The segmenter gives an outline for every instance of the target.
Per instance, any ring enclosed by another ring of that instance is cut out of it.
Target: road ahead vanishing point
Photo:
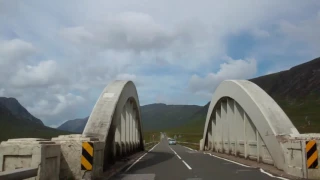
[[[240,180],[257,179],[261,180],[280,179],[277,177],[273,177],[260,171],[260,169],[250,167],[245,165],[237,164],[205,154],[180,145],[169,145],[167,138],[163,138],[160,143],[156,145],[147,153],[143,155],[136,161],[125,168],[119,174],[112,178],[112,180],[210,180],[215,179],[220,180],[234,180],[232,179]],[[286,178],[279,178],[284,179]]]

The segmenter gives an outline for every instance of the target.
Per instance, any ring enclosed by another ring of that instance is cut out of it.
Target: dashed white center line
[[[183,160],[181,161],[186,165],[189,170],[193,169]]]
[[[176,156],[180,159],[181,159],[184,164],[186,165],[189,170],[193,169],[183,160],[182,159],[171,147],[168,147],[172,150],[170,151],[173,151]]]
[[[152,147],[148,152],[144,154],[139,158],[129,167],[125,170],[125,172],[129,171],[133,166],[143,158],[146,154],[154,149],[159,143],[157,144],[154,146],[153,145],[153,149]]]
[[[177,154],[176,154],[179,159],[181,159],[181,157]]]

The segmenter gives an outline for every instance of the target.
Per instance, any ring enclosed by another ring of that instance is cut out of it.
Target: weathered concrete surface
[[[83,135],[87,137],[98,137],[100,142],[105,142],[104,155],[104,169],[106,169],[116,161],[117,155],[121,155],[124,156],[133,152],[136,150],[143,150],[143,140],[139,100],[136,88],[132,81],[114,81],[103,90],[93,109],[83,132]],[[137,149],[134,149],[134,140],[139,144]],[[133,139],[137,137],[139,139]],[[137,134],[133,133],[137,132]]]
[[[140,110],[140,106],[138,96],[135,85],[130,81],[115,81],[108,85],[104,90],[100,96],[92,111],[92,112],[83,132],[83,135],[87,136],[98,137],[100,141],[106,142],[109,134],[109,130],[111,127],[111,125],[115,126],[113,120],[119,120],[120,122],[122,112],[124,107],[128,100],[131,102],[136,113],[136,119],[138,122],[137,127],[139,130],[139,134],[141,145],[143,141],[142,138],[142,130]]]
[[[61,145],[61,156],[60,179],[67,179],[71,178],[76,179],[92,179],[96,177],[100,176],[103,171],[103,162],[104,156],[103,158],[104,152],[103,154],[105,143],[98,141],[98,138],[90,137],[86,137],[80,134],[74,134],[72,135],[62,135],[58,137],[52,139],[52,141],[56,143]],[[94,150],[93,157],[93,170],[89,171],[81,170],[81,166],[82,144],[84,142],[92,142]]]
[[[274,100],[265,92],[255,84],[245,80],[229,80],[221,83],[214,93],[209,107],[205,125],[202,143],[205,143],[208,137],[208,132],[211,131],[214,137],[220,139],[216,144],[218,152],[223,151],[231,152],[236,154],[237,151],[243,152],[243,157],[248,158],[257,154],[250,153],[250,146],[249,141],[255,144],[259,143],[257,152],[261,152],[263,145],[265,145],[267,151],[263,154],[270,154],[270,157],[276,167],[283,170],[287,167],[285,163],[284,147],[278,141],[277,136],[282,135],[290,135],[299,134],[299,133],[288,117]],[[211,125],[212,119],[215,118],[217,122],[216,127]],[[240,138],[244,133],[246,133],[245,137]],[[234,152],[234,146],[238,148]],[[204,149],[204,144],[200,146]],[[263,159],[267,162],[268,158]],[[234,140],[234,145],[231,144]],[[231,111],[233,114],[229,115]],[[238,121],[233,122],[234,119]],[[260,157],[261,153],[257,155]]]
[[[15,169],[33,167],[38,167],[38,176],[28,179],[47,180],[59,180],[60,160],[60,145],[51,142],[44,139],[32,138],[23,138],[21,139],[10,139],[7,141],[3,141],[0,145],[0,171],[14,170]]]
[[[26,179],[37,176],[38,171],[38,167],[35,167],[31,168],[23,168],[12,170],[4,171],[0,172],[0,180],[13,180],[22,179]]]

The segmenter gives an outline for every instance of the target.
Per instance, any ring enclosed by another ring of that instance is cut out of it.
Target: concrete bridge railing
[[[36,177],[38,173],[38,167],[32,167],[30,168],[24,168],[12,170],[0,172],[0,180],[10,180],[25,179],[33,177]]]
[[[0,179],[4,177],[19,177],[26,176],[31,174],[36,176],[29,178],[38,180],[55,179],[96,179],[119,159],[126,157],[136,152],[144,150],[142,127],[141,121],[139,100],[135,85],[130,81],[115,81],[107,86],[103,91],[94,107],[84,130],[83,134],[62,135],[51,139],[30,138],[12,139],[0,143]],[[37,167],[37,173],[35,174],[35,169],[29,170],[26,168]]]
[[[202,139],[200,142],[200,150],[212,151],[223,153],[240,157],[271,165],[291,175],[307,178],[316,178],[320,177],[320,172],[316,166],[312,167],[312,163],[317,163],[318,151],[312,152],[314,155],[312,161],[308,156],[308,142],[313,139],[315,144],[318,144],[318,138],[320,135],[301,135],[284,112],[276,102],[265,92],[259,87],[253,83],[245,80],[229,80],[221,83],[214,93],[208,110]]]

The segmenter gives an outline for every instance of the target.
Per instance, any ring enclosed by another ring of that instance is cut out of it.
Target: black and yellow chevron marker
[[[92,170],[93,162],[93,154],[94,150],[93,147],[93,143],[91,142],[83,142],[82,144],[82,148],[81,165],[81,170]]]
[[[317,145],[315,140],[309,140],[311,141],[306,141],[306,145],[307,161],[307,168],[312,169],[317,169],[318,167],[318,156]]]

